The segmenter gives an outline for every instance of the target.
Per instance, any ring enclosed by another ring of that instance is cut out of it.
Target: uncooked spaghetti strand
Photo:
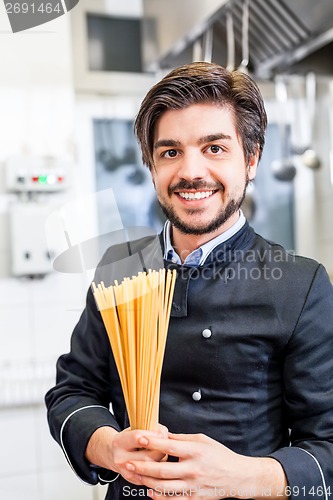
[[[164,351],[166,336],[164,314],[165,316],[165,298],[166,276],[166,272],[164,268],[159,271],[159,289],[158,293],[159,295],[158,302],[159,312],[157,334],[157,349],[155,362],[154,381],[152,389],[153,397],[151,411],[151,424],[154,428],[158,423],[159,401],[159,395],[161,367],[160,365],[163,358],[160,353]]]
[[[173,294],[173,290],[175,279],[175,275],[169,270],[164,276],[163,299],[161,302],[160,332],[158,355],[158,360],[157,365],[161,368],[165,347],[168,328],[168,319],[170,315]]]
[[[150,401],[149,424],[150,428],[156,428],[158,421],[158,413],[156,413],[156,399],[158,396],[155,389],[156,385],[155,380],[156,375],[156,371],[158,371],[157,360],[158,362],[158,348],[160,341],[159,323],[159,319],[161,311],[161,300],[164,298],[162,293],[164,288],[163,277],[164,279],[163,273],[159,272],[155,274],[156,282],[154,290],[154,308],[156,311],[156,317],[155,315],[152,331],[152,337],[154,353],[154,358],[152,362],[150,378],[150,387],[149,391],[151,395]]]
[[[113,288],[115,296],[115,300],[117,305],[117,311],[120,327],[121,336],[121,340],[125,369],[125,382],[128,389],[128,397],[129,403],[127,407],[130,421],[132,417],[131,417],[133,405],[133,392],[131,382],[131,377],[129,359],[129,349],[127,335],[126,333],[127,329],[126,305],[125,298],[124,283],[119,284],[117,283]]]
[[[167,283],[167,276],[164,268],[159,271],[160,276],[159,299],[159,311],[158,330],[159,334],[158,337],[158,351],[159,353],[161,343],[163,342],[164,332],[164,323],[165,323],[164,319],[166,307],[165,300],[166,295],[165,295]]]
[[[124,393],[125,399],[129,400],[128,399],[128,388],[125,371],[124,353],[121,338],[122,335],[115,301],[114,291],[113,287],[108,287],[105,291],[107,302],[111,307],[106,312],[109,319],[112,323],[110,327],[107,330],[113,351],[117,353],[116,363],[119,373],[120,378],[125,389]]]
[[[146,361],[144,349],[145,333],[145,319],[147,294],[146,279],[145,274],[139,273],[137,292],[137,321],[136,325],[137,329],[137,371],[136,375],[137,381],[137,417],[136,419],[138,428],[142,427],[141,424],[140,417],[145,406],[146,397],[145,390],[145,381]]]
[[[164,320],[164,324],[165,342],[166,340],[169,324],[171,314],[171,310],[174,292],[175,284],[176,283],[177,271],[175,270],[171,271],[169,270],[167,274],[166,292],[165,295],[164,301],[165,309]]]
[[[140,370],[141,366],[140,361],[141,352],[140,351],[141,346],[140,342],[141,330],[141,310],[142,312],[141,305],[140,297],[141,291],[141,277],[139,274],[138,277],[132,277],[132,281],[134,292],[134,314],[135,336],[134,343],[135,349],[136,365],[136,372],[135,376],[136,382],[136,392],[137,396],[136,407],[136,411],[137,413],[140,406],[141,390],[141,385]],[[138,424],[136,416],[136,425]]]
[[[159,271],[158,303],[158,318],[156,332],[155,332],[157,343],[156,353],[156,357],[154,361],[154,374],[151,389],[151,398],[149,410],[149,420],[151,429],[153,429],[157,426],[158,420],[159,396],[159,392],[157,392],[159,385],[157,381],[159,378],[159,358],[160,360],[159,352],[161,348],[161,343],[163,343],[164,335],[163,328],[164,302],[165,280],[165,269]]]
[[[158,421],[159,393],[156,389],[158,385],[156,379],[160,370],[159,367],[159,352],[161,341],[163,344],[163,339],[164,335],[163,331],[163,305],[165,281],[165,269],[159,271],[157,275],[158,285],[155,289],[155,303],[158,310],[158,315],[155,324],[155,328],[153,332],[155,349],[155,358],[153,361],[154,368],[151,374],[150,387],[150,394],[148,418],[149,425],[151,429],[155,429],[157,425]]]
[[[168,328],[171,312],[172,303],[174,292],[177,275],[177,272],[174,268],[174,270],[168,272],[169,279],[169,283],[166,301],[167,306],[166,317],[165,315],[166,321],[167,326]]]
[[[130,394],[129,394],[131,402],[130,408],[131,416],[131,426],[136,427],[135,418],[136,420],[136,363],[134,350],[135,348],[135,341],[134,337],[135,331],[133,323],[133,304],[132,295],[133,285],[131,286],[132,281],[128,278],[125,278],[122,284],[123,300],[122,306],[124,326],[123,333],[126,345],[127,371],[130,390]]]
[[[141,333],[142,351],[142,357],[140,360],[141,366],[141,391],[140,406],[138,409],[138,428],[147,428],[147,414],[149,394],[149,380],[150,378],[152,349],[151,340],[151,322],[153,314],[151,300],[152,296],[151,277],[145,275],[145,292],[142,305],[144,313],[144,325]]]
[[[141,381],[142,393],[144,397],[140,400],[142,404],[138,410],[138,426],[142,428],[147,428],[147,412],[149,404],[148,397],[149,399],[149,382],[151,366],[151,332],[152,310],[151,298],[153,289],[152,278],[150,271],[145,277],[146,294],[144,295],[142,307],[144,308],[144,328],[142,332],[142,352],[143,354],[141,360],[142,367],[141,376]]]
[[[159,343],[159,347],[157,355],[156,369],[156,373],[154,391],[155,394],[159,395],[160,391],[160,384],[163,361],[165,350],[168,327],[174,289],[176,277],[176,270],[172,271],[167,271],[166,276],[165,293],[164,300],[162,301],[164,309],[164,313],[160,319],[161,323]],[[158,412],[158,406],[156,411]]]
[[[98,287],[93,283],[94,296],[100,311],[103,321],[105,325],[111,347],[115,360],[123,390],[125,402],[128,402],[128,389],[126,379],[123,355],[120,339],[120,329],[118,319],[116,312],[116,307],[112,287],[106,288],[102,281]]]
[[[144,312],[144,321],[140,339],[142,356],[140,359],[141,370],[140,371],[140,388],[141,388],[139,396],[140,403],[137,410],[138,414],[138,428],[145,428],[146,414],[147,410],[148,384],[150,365],[151,362],[149,358],[150,348],[149,316],[150,291],[148,287],[148,283],[146,279],[146,292],[143,298],[142,305]]]
[[[111,323],[110,316],[116,317],[116,315],[113,311],[109,309],[102,312],[102,317],[107,329],[110,342],[118,372],[123,392],[126,405],[128,405],[129,401],[129,392],[123,357],[123,353],[119,348],[118,344],[119,344],[118,334],[114,332],[114,326],[109,326]]]
[[[149,395],[150,397],[149,381],[151,377],[152,360],[151,359],[152,354],[151,335],[152,319],[153,315],[152,294],[154,290],[153,276],[149,270],[146,280],[147,293],[144,298],[144,318],[145,316],[144,328],[142,335],[143,355],[141,359],[142,369],[142,377],[141,381],[142,391],[144,398],[139,400],[142,404],[138,410],[138,425],[142,428],[149,428],[149,422],[147,421],[147,417],[149,410]]]
[[[126,293],[124,290],[124,284],[122,283],[113,287],[115,296],[115,300],[117,307],[118,321],[119,321],[121,336],[121,343],[124,356],[126,371],[128,371],[128,355],[127,357],[128,349],[128,339],[126,334],[127,328],[127,324],[126,307],[127,307],[124,294]]]
[[[149,396],[150,392],[149,385],[150,387],[149,381],[151,377],[153,349],[152,348],[151,338],[153,322],[153,317],[155,313],[153,309],[152,296],[153,289],[151,285],[151,277],[146,276],[146,291],[143,304],[145,321],[144,322],[144,327],[142,333],[143,355],[141,360],[142,366],[142,377],[141,381],[142,387],[142,393],[144,396],[140,410],[139,419],[140,417],[140,423],[139,427],[143,428],[147,428],[147,413],[149,405]]]

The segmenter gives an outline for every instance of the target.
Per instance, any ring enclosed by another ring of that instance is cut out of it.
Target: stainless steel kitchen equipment
[[[248,46],[250,55],[248,67],[249,72],[259,79],[271,79],[275,74],[297,72],[306,73],[312,70],[318,74],[333,74],[333,60],[332,56],[333,38],[333,9],[331,0],[321,0],[316,2],[312,0],[249,0]],[[243,58],[242,50],[244,40],[243,23],[244,5],[243,0],[172,0],[143,0],[144,17],[150,22],[154,21],[158,27],[157,55],[154,59],[146,57],[146,69],[170,68],[192,60],[192,45],[209,30],[213,32],[212,49],[212,60],[226,67],[228,58],[227,37],[229,12],[232,12],[234,27],[236,68]],[[175,23],[175,11],[182,22]]]

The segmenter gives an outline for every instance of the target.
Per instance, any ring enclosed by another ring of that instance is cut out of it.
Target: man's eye
[[[223,152],[222,148],[221,147],[216,145],[213,145],[209,147],[210,153],[211,151],[214,155],[215,154]]]
[[[163,154],[164,157],[169,158],[173,158],[177,156],[177,151],[174,149],[170,149],[172,150],[165,151]]]

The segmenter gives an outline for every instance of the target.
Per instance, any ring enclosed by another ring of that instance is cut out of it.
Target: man
[[[46,394],[50,429],[76,473],[89,484],[109,479],[108,499],[144,496],[158,498],[171,495],[181,498],[279,498],[328,499],[333,489],[333,291],[324,267],[312,260],[290,255],[280,246],[262,239],[251,229],[240,210],[248,182],[254,179],[264,144],[266,116],[261,95],[255,83],[246,75],[228,71],[218,65],[200,62],[174,69],[149,91],[142,104],[136,120],[136,131],[142,150],[144,163],[149,167],[159,202],[168,219],[157,245],[161,242],[165,266],[178,271],[162,375],[160,406],[160,428],[155,432],[129,429],[119,379],[103,325],[91,292],[87,295],[87,306],[73,334],[71,352],[58,360],[57,385]],[[118,245],[104,256],[99,269],[110,269],[106,264],[118,261],[122,245]],[[134,243],[132,250],[139,252],[148,247],[156,248],[156,241],[145,239]],[[97,270],[97,282],[104,272]]]

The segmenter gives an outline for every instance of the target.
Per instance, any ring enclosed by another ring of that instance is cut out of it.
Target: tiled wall
[[[21,498],[28,500],[95,500],[104,498],[104,487],[88,487],[78,479],[68,465],[59,446],[50,435],[46,418],[46,411],[43,401],[46,390],[54,384],[56,358],[59,354],[68,351],[71,332],[83,308],[86,288],[86,282],[83,276],[52,274],[43,280],[31,281],[22,281],[10,278],[0,280],[0,428],[1,453],[0,458],[0,497],[7,500],[17,500]]]
[[[15,408],[0,411],[0,437],[2,444],[2,451],[0,459],[0,497],[7,500],[18,500],[23,498],[27,500],[102,500],[106,494],[103,487],[92,487],[81,482],[74,474],[66,462],[58,445],[51,440],[46,422],[44,408],[38,407]]]

